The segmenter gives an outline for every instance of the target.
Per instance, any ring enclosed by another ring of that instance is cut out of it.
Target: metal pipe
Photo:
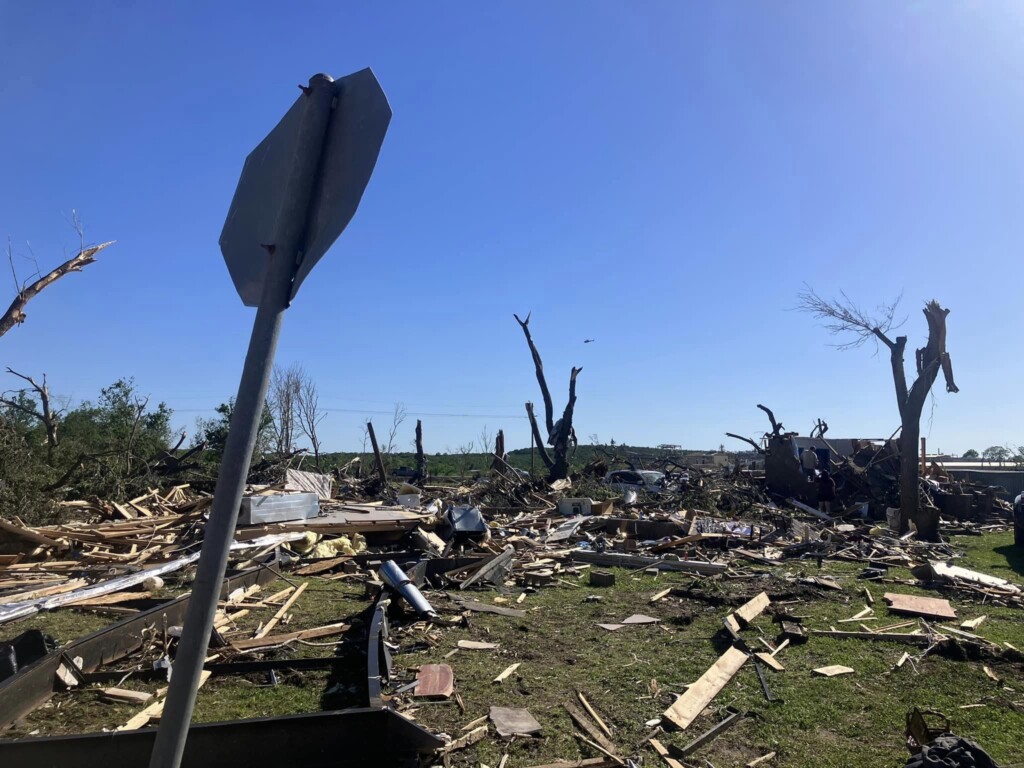
[[[225,570],[253,450],[257,437],[283,315],[289,303],[292,281],[303,251],[309,207],[315,185],[335,93],[332,78],[323,74],[311,77],[295,148],[293,167],[275,227],[273,243],[267,245],[269,258],[263,291],[255,319],[232,416],[209,521],[206,528],[196,579],[174,665],[166,704],[150,760],[150,768],[179,768],[216,612],[219,589]]]
[[[401,595],[413,608],[419,616],[436,617],[437,613],[404,571],[394,562],[394,561],[388,560],[380,566],[379,573],[386,584]]]

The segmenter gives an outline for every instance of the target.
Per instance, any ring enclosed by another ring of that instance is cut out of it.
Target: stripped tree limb
[[[15,326],[23,323],[26,318],[25,307],[29,301],[50,285],[66,275],[78,271],[95,261],[95,255],[100,251],[113,244],[115,240],[97,245],[83,248],[74,256],[47,274],[40,277],[33,282],[19,286],[16,296],[6,311],[0,318],[0,338]]]

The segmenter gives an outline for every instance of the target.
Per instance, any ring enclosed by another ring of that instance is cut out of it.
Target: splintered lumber
[[[962,581],[1015,594],[1022,592],[1019,587],[1003,579],[940,561],[929,561],[928,566],[933,577],[937,580]]]
[[[0,517],[0,530],[7,532],[41,546],[55,548],[60,548],[59,542],[38,533],[26,527],[18,526]]]
[[[662,599],[668,595],[672,590],[672,586],[659,592],[654,595],[649,599],[649,603],[654,603]]]
[[[465,735],[453,741],[445,748],[445,752],[449,752],[459,750],[476,743],[487,736],[488,726],[485,724],[471,730]]]
[[[593,741],[597,743],[602,750],[610,756],[616,756],[617,747],[608,740],[595,725],[591,723],[583,712],[573,701],[570,700],[563,703],[563,706],[569,714],[571,718]]]
[[[117,731],[134,730],[144,727],[153,719],[158,718],[162,715],[166,700],[165,698],[161,698],[135,715],[126,723],[116,729]],[[213,673],[205,669],[201,674],[198,683],[197,688],[201,688]]]
[[[960,629],[976,629],[981,626],[981,622],[982,622],[989,617],[987,615],[983,616],[979,616],[978,618],[960,622]]]
[[[501,683],[511,675],[521,665],[521,661],[513,664],[508,667],[497,676],[492,682],[495,683]]]
[[[670,768],[684,768],[683,764],[677,760],[671,757],[671,753],[661,742],[654,738],[650,738],[649,742],[654,749]]]
[[[577,691],[577,696],[586,710],[602,730],[608,737],[612,736],[611,730],[591,705],[582,692]]]
[[[91,598],[85,598],[75,601],[69,601],[66,605],[82,608],[100,607],[114,605],[124,602],[148,598],[152,597],[152,593],[147,591],[141,592],[118,592]]]
[[[266,636],[259,638],[235,639],[230,642],[231,647],[237,650],[250,650],[271,647],[302,640],[309,640],[345,633],[351,626],[344,623],[336,623],[330,625],[282,634]]]
[[[685,730],[735,675],[748,659],[748,655],[734,645],[728,649],[702,676],[681,695],[671,707],[665,711],[663,717],[680,729]]]
[[[939,619],[956,619],[956,614],[948,600],[936,598],[925,597],[896,593],[885,593],[884,598],[889,604],[889,610],[895,613]]]
[[[528,768],[612,768],[621,765],[621,761],[608,758],[589,758],[573,761],[563,761],[531,766]]]
[[[117,703],[144,704],[153,698],[153,694],[148,692],[111,687],[102,690],[102,697],[107,700]]]
[[[288,599],[267,623],[255,633],[253,639],[259,639],[265,637],[274,626],[285,616],[287,612],[302,594],[308,585],[308,582],[302,582],[295,590]]]
[[[841,675],[854,673],[855,669],[841,665],[830,665],[812,670],[813,673],[821,676],[830,677]]]
[[[735,616],[747,625],[768,607],[770,600],[766,592],[762,592],[756,596],[735,611]]]
[[[772,751],[747,763],[745,768],[755,768],[760,765],[772,759],[776,756],[776,752]]]
[[[491,575],[511,564],[515,551],[511,545],[506,545],[503,552],[485,563],[474,573],[465,580],[459,585],[460,591],[485,578],[489,579]]]

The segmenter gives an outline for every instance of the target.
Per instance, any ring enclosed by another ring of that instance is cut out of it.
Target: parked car
[[[617,470],[608,473],[602,482],[615,491],[622,492],[629,490],[640,491],[651,493],[660,493],[666,490],[665,482],[666,478],[664,472],[643,470],[638,471],[630,470]]]

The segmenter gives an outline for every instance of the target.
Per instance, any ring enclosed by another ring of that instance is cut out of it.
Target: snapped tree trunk
[[[901,463],[900,480],[900,532],[905,534],[912,519],[915,523],[919,538],[928,541],[939,541],[939,522],[937,510],[931,507],[922,507],[920,503],[920,468],[918,458],[918,448],[920,437],[920,419],[929,393],[940,370],[944,373],[947,392],[959,392],[954,381],[951,360],[945,349],[947,309],[943,309],[937,302],[931,301],[923,309],[929,328],[927,344],[916,352],[917,377],[908,389],[904,365],[904,352],[908,337],[900,336],[893,343],[879,333],[890,349],[893,377],[900,412],[902,429],[900,440]]]
[[[417,419],[415,432],[416,462],[416,473],[414,479],[414,483],[418,484],[426,481],[427,477],[427,462],[423,447],[423,442],[422,425],[421,420]]]
[[[571,456],[577,445],[572,421],[576,396],[576,379],[582,368],[572,368],[569,391],[569,401],[563,413],[562,419],[555,423],[553,416],[553,403],[544,373],[542,361],[529,329],[530,313],[524,320],[514,315],[523,332],[529,347],[535,368],[535,372],[545,406],[545,424],[547,428],[548,440],[544,440],[540,432],[532,402],[525,403],[534,441],[540,452],[541,458],[549,471],[548,482],[567,478]],[[548,454],[544,444],[552,446],[552,455]]]

